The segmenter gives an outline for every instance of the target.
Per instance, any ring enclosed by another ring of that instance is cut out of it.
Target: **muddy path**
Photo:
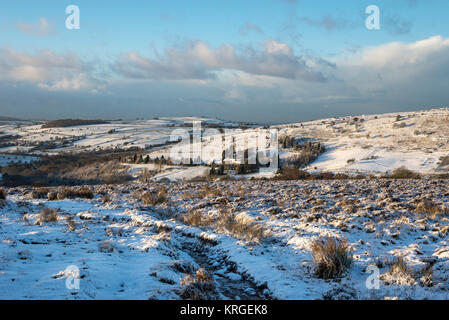
[[[247,275],[238,271],[236,264],[231,261],[224,255],[213,253],[214,245],[210,243],[197,238],[188,238],[182,240],[182,250],[191,256],[196,263],[214,277],[217,290],[221,299],[244,300],[262,300],[273,299],[265,285],[259,286]]]

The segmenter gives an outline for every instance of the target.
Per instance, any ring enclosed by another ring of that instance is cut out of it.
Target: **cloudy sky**
[[[31,119],[80,118],[131,119],[161,116],[192,115],[269,123],[288,122],[352,114],[391,112],[449,106],[449,0],[238,0],[172,0],[164,1],[48,0],[32,1],[0,1],[0,115]],[[80,10],[80,30],[66,30],[66,6],[76,4]],[[377,5],[380,9],[380,30],[368,30],[365,25],[367,5]]]

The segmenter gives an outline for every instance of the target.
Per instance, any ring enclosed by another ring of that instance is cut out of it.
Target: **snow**
[[[447,181],[394,181],[387,184],[380,180],[363,180],[359,181],[306,181],[301,182],[241,181],[198,183],[182,182],[167,185],[167,201],[155,206],[144,206],[136,195],[142,187],[152,190],[161,186],[155,183],[95,187],[96,198],[89,200],[81,199],[52,201],[30,200],[26,188],[7,189],[8,199],[0,205],[0,299],[180,299],[180,279],[204,266],[213,274],[220,297],[225,299],[248,298],[248,294],[260,298],[293,299],[321,299],[329,294],[336,298],[381,299],[395,297],[402,299],[447,299],[449,266],[448,219],[443,215],[433,218],[416,212],[409,206],[423,199],[431,199],[441,206],[448,208]],[[313,241],[327,237],[346,239],[350,245],[353,264],[340,280],[324,280],[315,276],[311,246]],[[235,222],[244,225],[260,224],[265,230],[263,238],[250,240],[219,226],[209,225],[195,227],[184,222],[183,215],[192,210],[196,210],[212,217],[219,217],[222,209],[235,213]],[[413,273],[413,280],[389,275],[388,261],[401,255]],[[378,263],[385,260],[379,270],[383,280],[378,291],[366,288],[367,267]],[[66,288],[68,266],[77,266],[81,275],[79,291]],[[428,287],[420,284],[418,275],[427,261],[433,261],[433,284]],[[44,206],[58,209],[58,221],[35,224]],[[218,193],[199,197],[186,197],[186,192],[194,193],[207,185]],[[99,191],[108,193],[113,201],[103,204]],[[74,231],[68,230],[67,216],[72,216],[76,226]],[[350,198],[354,200],[354,209],[349,209]],[[395,278],[396,284],[386,285]]]

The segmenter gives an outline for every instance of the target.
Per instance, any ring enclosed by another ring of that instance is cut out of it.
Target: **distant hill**
[[[0,121],[22,121],[21,119],[9,117],[0,116]]]
[[[109,122],[102,120],[91,120],[71,119],[59,119],[61,120],[57,120],[49,121],[43,125],[42,124],[42,128],[50,128],[69,127],[76,126],[93,125],[104,124],[108,124]]]

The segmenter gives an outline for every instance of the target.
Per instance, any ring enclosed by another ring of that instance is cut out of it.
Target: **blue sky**
[[[329,116],[409,110],[431,106],[447,106],[447,95],[444,87],[447,50],[449,1],[440,0],[375,0],[371,1],[253,0],[112,1],[98,0],[63,1],[59,0],[27,1],[18,0],[0,2],[0,94],[0,115],[49,118],[68,117],[115,117],[128,118],[170,115],[206,115],[238,120],[250,120],[262,122],[283,122]],[[78,5],[81,13],[81,30],[66,30],[65,25],[65,7],[72,4]],[[365,7],[375,4],[381,9],[381,30],[367,30],[365,26]],[[425,89],[421,83],[424,76],[432,80]],[[404,76],[400,78],[394,70],[399,67]]]

